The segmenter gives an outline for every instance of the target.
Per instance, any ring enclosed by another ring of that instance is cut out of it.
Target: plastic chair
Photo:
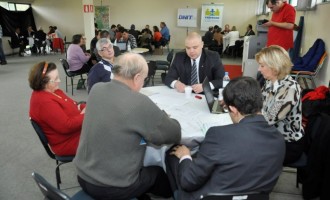
[[[162,74],[162,79],[163,83],[164,82],[163,77],[164,76],[164,77],[165,79],[166,74],[169,69],[171,64],[174,57],[174,51],[173,49],[168,53],[167,58],[166,62],[165,60],[156,60],[156,64],[157,68],[156,70],[159,70],[164,71],[164,75],[163,76]]]
[[[60,59],[62,65],[66,75],[66,92],[68,92],[68,87],[67,78],[69,77],[71,80],[71,84],[72,94],[73,96],[73,80],[75,76],[80,76],[81,78],[81,80],[83,80],[83,76],[82,75],[86,73],[74,73],[70,71],[69,66],[69,65],[66,59]],[[81,86],[84,88],[86,88],[84,84]]]
[[[304,83],[305,87],[305,88],[309,88],[306,79],[312,80],[311,81],[314,89],[315,87],[316,89],[315,78],[320,70],[324,64],[324,62],[327,56],[327,52],[324,52],[318,63],[315,67],[313,71],[303,71],[293,70],[290,75],[296,79],[294,80],[298,81],[299,78],[303,78]]]
[[[201,200],[269,200],[269,194],[265,193],[253,192],[249,192],[247,193],[209,193],[205,195],[201,195]]]
[[[60,166],[63,164],[68,163],[73,161],[74,155],[70,156],[58,156],[51,151],[53,150],[50,149],[48,141],[46,136],[41,128],[37,123],[37,122],[30,118],[31,123],[41,142],[46,151],[50,158],[54,159],[56,162],[55,174],[56,176],[57,188],[60,189],[61,178],[60,173]]]
[[[39,174],[33,171],[32,176],[38,186],[40,190],[43,194],[45,198],[45,199],[50,200],[93,200],[93,198],[88,195],[82,190],[81,190],[78,192],[72,197],[69,196],[60,190],[56,188],[52,185],[45,179]]]
[[[148,64],[148,75],[145,80],[144,82],[144,86],[142,87],[146,87],[150,85],[150,81],[151,81],[151,85],[154,86],[154,74],[155,76],[157,66],[156,65],[156,61],[149,61]]]

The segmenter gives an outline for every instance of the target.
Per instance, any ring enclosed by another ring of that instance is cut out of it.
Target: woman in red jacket
[[[37,122],[45,134],[52,150],[55,154],[60,156],[69,155],[75,155],[79,140],[85,109],[85,104],[79,104],[66,95],[63,91],[59,89],[60,78],[59,77],[59,73],[54,63],[41,62],[35,65],[34,65],[29,74],[29,85],[33,90],[30,101],[30,117]]]
[[[154,48],[159,48],[161,44],[162,34],[160,32],[158,27],[157,26],[153,26],[154,36],[153,35],[153,40],[152,44],[156,47]]]

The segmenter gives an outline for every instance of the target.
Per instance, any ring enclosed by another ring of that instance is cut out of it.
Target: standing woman
[[[286,142],[286,152],[284,164],[292,163],[299,159],[303,151],[303,141],[304,131],[302,125],[302,112],[301,89],[299,84],[289,75],[293,64],[290,60],[288,53],[281,46],[273,45],[263,49],[255,55],[256,61],[260,64],[258,69],[266,80],[266,81],[262,89],[263,99],[263,106],[262,113],[270,125],[274,125],[282,134]]]
[[[50,147],[55,154],[60,156],[71,155],[75,155],[79,141],[85,110],[85,104],[78,104],[64,93],[59,87],[60,80],[59,73],[55,64],[54,63],[40,62],[32,67],[29,74],[29,84],[32,90],[33,90],[30,101],[30,109],[29,114],[32,119],[38,123],[38,124],[44,132],[48,140]]]
[[[90,53],[85,53],[82,48],[86,43],[86,38],[81,34],[77,34],[72,36],[72,44],[69,45],[67,52],[67,59],[69,66],[70,71],[78,73],[88,73],[91,67],[93,66],[90,59],[91,57]]]

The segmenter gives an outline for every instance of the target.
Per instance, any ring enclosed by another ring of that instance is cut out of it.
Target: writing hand
[[[175,85],[175,89],[179,92],[184,93],[186,85],[179,81],[176,81]]]

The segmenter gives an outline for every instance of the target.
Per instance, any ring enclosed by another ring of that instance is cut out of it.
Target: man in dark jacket
[[[12,48],[16,48],[18,47],[20,48],[19,52],[19,56],[25,56],[22,54],[26,51],[24,51],[26,46],[25,39],[23,35],[21,33],[20,28],[16,28],[14,33],[12,34],[11,38],[11,42]]]
[[[211,89],[217,89],[222,87],[222,79],[224,75],[224,68],[219,55],[217,52],[206,50],[203,49],[203,44],[200,34],[193,32],[187,35],[185,42],[186,50],[185,52],[180,52],[176,54],[168,73],[165,79],[165,84],[171,88],[175,88],[179,92],[184,92],[184,88],[188,85],[192,86],[194,92],[199,93],[203,92],[202,83],[205,77],[209,77]]]

